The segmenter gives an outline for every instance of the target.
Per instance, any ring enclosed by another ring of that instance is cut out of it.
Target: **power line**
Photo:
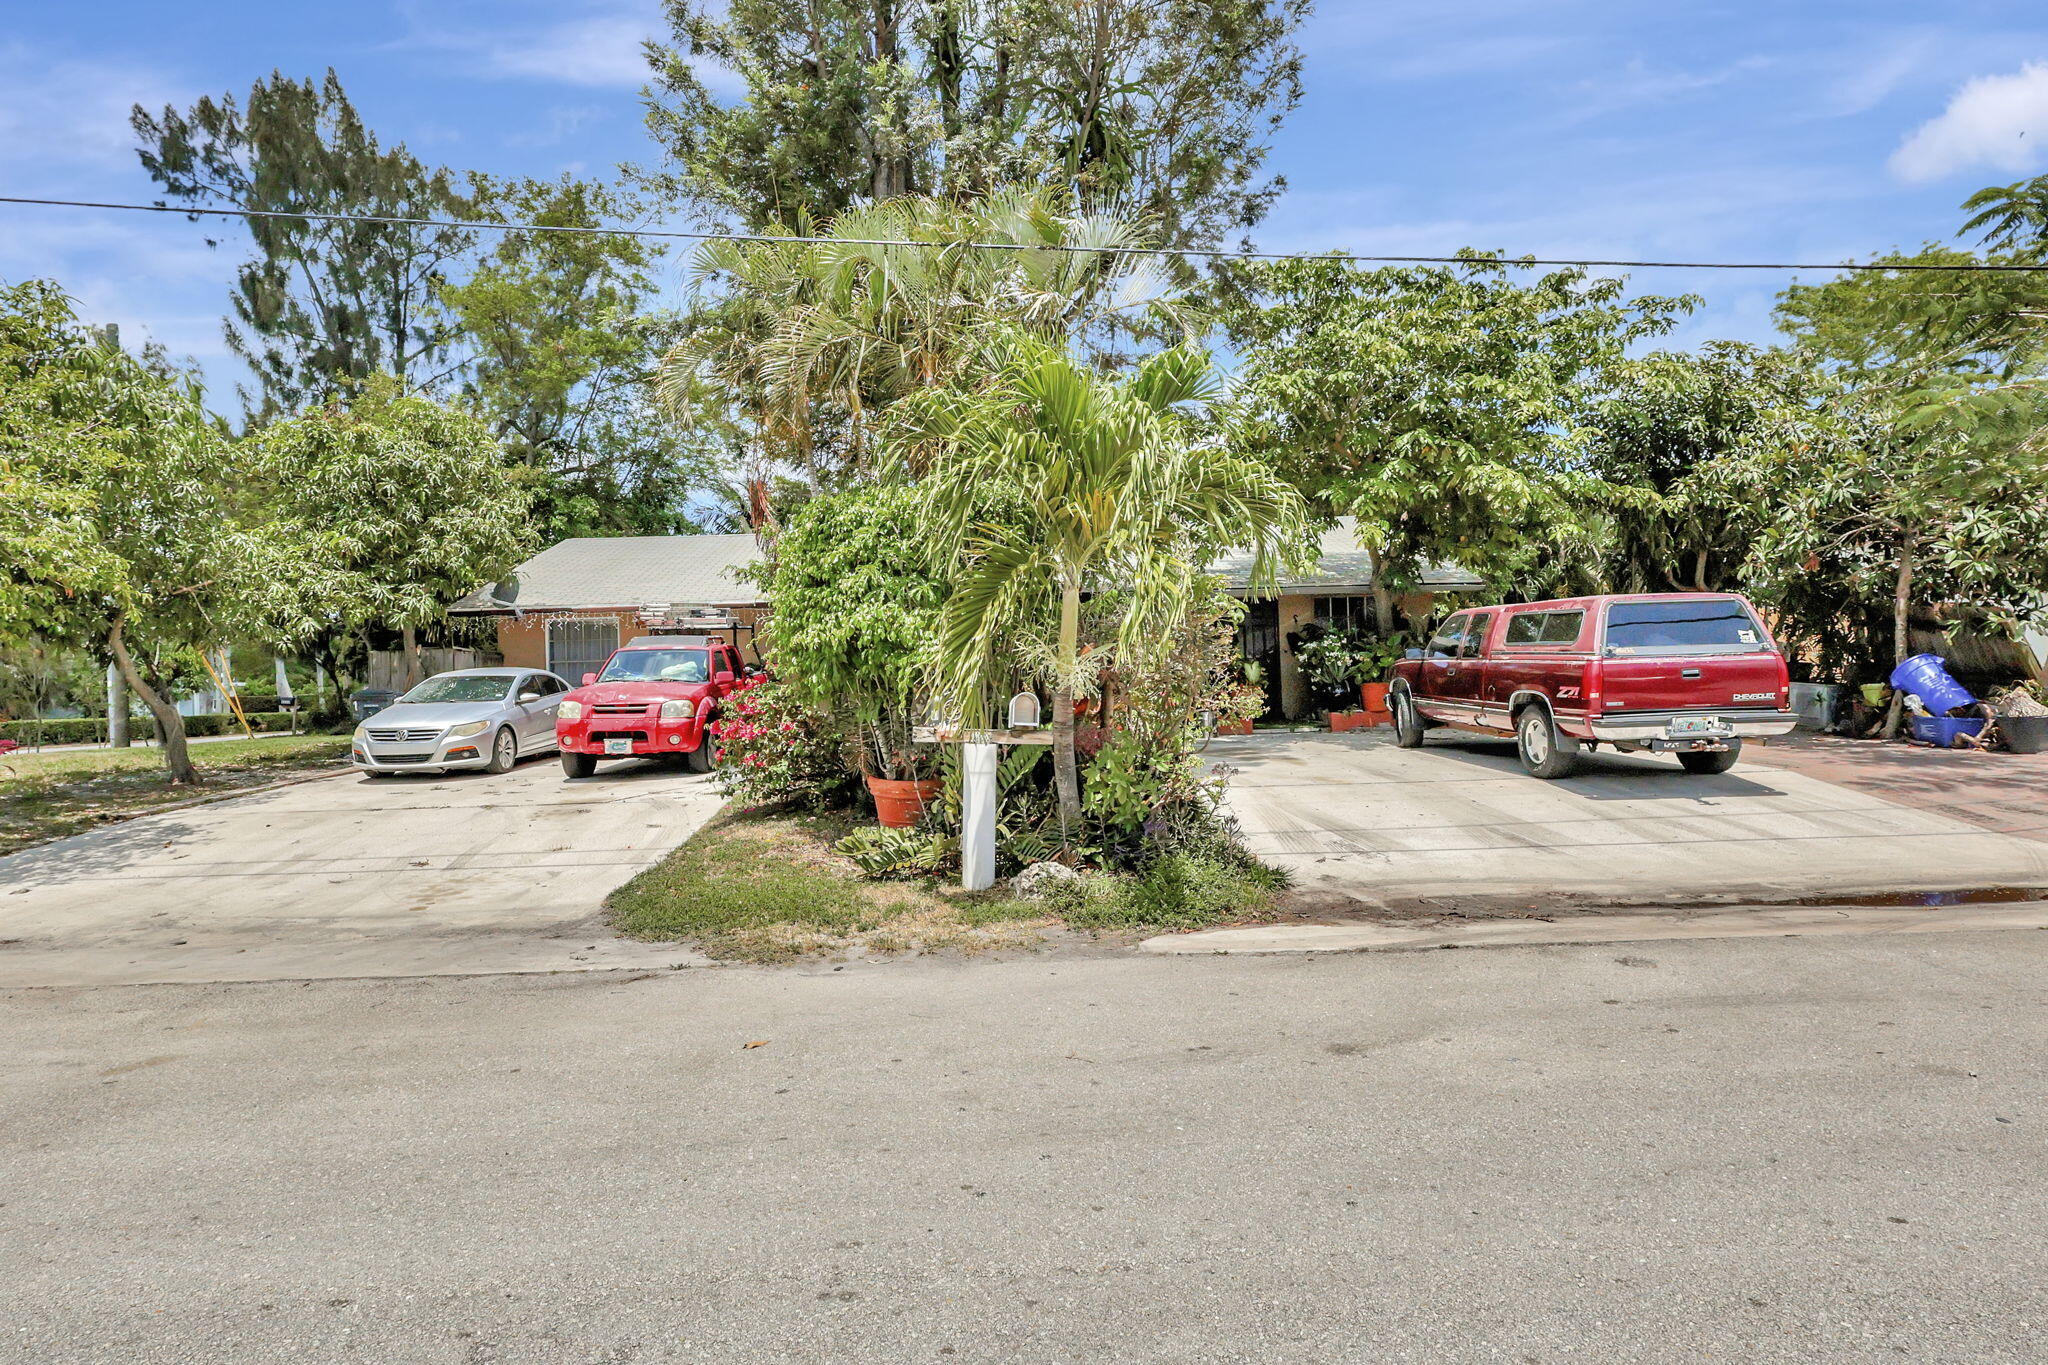
[[[132,211],[197,216],[281,219],[381,226],[438,227],[471,230],[541,232],[681,240],[970,249],[1004,251],[1060,251],[1094,255],[1161,256],[1229,260],[1290,260],[1396,264],[1478,264],[1645,269],[1866,272],[2048,273],[2048,264],[1971,262],[1963,264],[1822,262],[1817,263],[1576,259],[1442,255],[1356,255],[1344,252],[1296,253],[1172,247],[1092,246],[1069,244],[966,241],[935,242],[900,239],[875,239],[566,225],[202,207],[0,196],[0,204]]]

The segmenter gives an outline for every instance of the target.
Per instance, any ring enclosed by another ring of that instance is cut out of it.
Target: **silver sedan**
[[[507,772],[520,757],[555,750],[555,711],[569,685],[552,673],[520,668],[484,668],[440,673],[422,682],[357,727],[352,738],[352,762],[368,776],[382,778],[407,770],[481,768],[492,773]]]

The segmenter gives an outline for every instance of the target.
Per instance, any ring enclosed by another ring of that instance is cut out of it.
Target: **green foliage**
[[[815,709],[804,703],[786,683],[764,682],[728,696],[717,725],[720,788],[742,809],[786,805],[803,810],[821,811],[844,805],[853,793],[855,777],[845,760],[843,737]]]
[[[497,233],[494,244],[467,279],[441,287],[440,301],[460,323],[469,363],[463,368],[462,394],[484,419],[534,495],[536,520],[545,541],[589,535],[668,534],[696,529],[685,508],[692,488],[709,478],[721,444],[716,429],[673,427],[654,409],[646,389],[656,358],[671,340],[673,320],[648,311],[658,253],[642,238],[546,230],[633,221],[646,213],[642,202],[621,191],[566,176],[559,180],[476,181],[475,193],[508,221],[534,223],[540,230]]]
[[[1356,515],[1360,544],[1373,554],[1380,583],[1389,590],[1411,589],[1432,562],[1453,563],[1484,576],[1508,578],[1543,560],[1587,553],[1592,512],[1627,491],[1585,474],[1589,407],[1634,344],[1667,331],[1693,301],[1680,298],[1623,299],[1623,282],[1560,269],[1523,282],[1514,264],[1475,254],[1458,266],[1369,269],[1343,261],[1283,261],[1233,270],[1223,297],[1223,320],[1242,357],[1235,425],[1238,440],[1283,472],[1324,515]]]
[[[1075,883],[1055,884],[1048,903],[1074,928],[1097,930],[1164,930],[1200,928],[1228,920],[1258,917],[1270,907],[1275,894],[1288,883],[1285,875],[1236,853],[1200,845],[1167,849],[1131,872],[1103,871],[1089,873]]]
[[[837,842],[833,849],[856,864],[866,876],[877,879],[927,876],[935,873],[958,854],[958,838],[920,829],[897,829],[878,826],[859,830]]]
[[[104,715],[69,718],[27,719],[0,722],[0,738],[11,738],[26,744],[104,743],[107,739],[107,721]],[[208,736],[238,733],[242,726],[233,714],[224,713],[183,716],[183,732],[189,736]],[[244,712],[251,728],[259,733],[289,732],[293,727],[293,712]],[[148,732],[148,726],[139,726],[132,732],[139,738]]]
[[[414,629],[441,620],[454,598],[509,571],[532,545],[525,496],[502,465],[490,431],[475,417],[402,392],[395,379],[376,375],[354,392],[263,430],[256,439],[258,475],[270,538],[285,559],[263,606],[273,636],[299,642],[336,630],[358,630],[372,623]]]
[[[1308,10],[1307,0],[1016,1],[998,6],[966,6],[947,0],[824,0],[798,7],[772,0],[668,0],[674,45],[654,52],[658,96],[650,102],[649,126],[673,167],[665,183],[712,216],[729,215],[756,229],[830,217],[857,203],[919,193],[968,198],[1009,182],[1064,185],[1090,202],[1119,202],[1160,226],[1169,245],[1205,245],[1261,220],[1283,183],[1259,178],[1267,139],[1300,98],[1300,55],[1289,40]],[[737,79],[744,93],[727,103],[713,96],[706,68]]]
[[[279,217],[243,219],[257,253],[238,270],[227,331],[228,346],[257,374],[258,390],[242,396],[252,416],[264,420],[323,400],[341,383],[389,372],[410,383],[431,377],[454,342],[457,324],[437,303],[437,293],[447,270],[475,241],[468,229]],[[475,217],[476,204],[447,170],[426,167],[401,144],[387,148],[367,129],[331,69],[319,84],[275,74],[253,85],[245,102],[204,96],[186,112],[167,106],[158,117],[136,105],[131,116],[143,165],[172,201],[194,207],[229,206],[259,211],[461,220]]]
[[[922,550],[921,499],[915,489],[899,486],[864,486],[810,501],[786,528],[765,586],[775,605],[770,637],[770,656],[792,694],[819,713],[849,716],[861,730],[868,758],[885,778],[909,778],[924,765],[907,738],[913,703],[928,663],[947,584],[930,566]]]
[[[88,334],[54,286],[33,282],[0,292],[0,472],[26,487],[25,511],[53,513],[50,524],[19,527],[9,507],[2,534],[22,548],[0,579],[0,631],[22,615],[45,642],[113,655],[169,737],[163,757],[175,781],[195,780],[168,692],[177,662],[187,649],[211,645],[252,621],[274,535],[259,534],[248,517],[245,451],[226,437],[193,386]]]
[[[991,336],[1002,327],[1019,328],[1053,341],[1085,337],[1111,325],[1189,330],[1160,259],[1132,253],[1153,238],[1126,214],[1072,212],[1055,192],[1008,190],[965,204],[934,198],[904,199],[842,211],[823,227],[824,243],[713,242],[698,251],[694,272],[701,300],[685,321],[683,337],[662,361],[658,383],[664,401],[682,425],[725,420],[745,432],[754,466],[745,483],[748,502],[773,503],[774,466],[798,470],[814,485],[871,468],[878,430],[892,404],[910,394],[953,381],[984,357]],[[1098,247],[1102,251],[961,251],[946,245],[962,241]],[[771,507],[749,508],[748,524],[762,524]]]

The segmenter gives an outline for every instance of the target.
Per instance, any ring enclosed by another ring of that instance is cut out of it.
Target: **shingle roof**
[[[451,607],[454,614],[500,614],[509,612],[638,607],[654,604],[732,606],[765,602],[761,589],[736,577],[738,570],[762,561],[759,549],[751,534],[632,537],[599,537],[564,540],[526,561],[504,581],[469,594]],[[1372,584],[1372,557],[1357,546],[1351,517],[1322,533],[1317,571],[1282,579],[1278,592],[1367,590]],[[1433,590],[1478,589],[1483,580],[1455,566],[1431,565],[1423,571],[1421,587]],[[1234,591],[1245,591],[1252,569],[1250,555],[1229,555],[1209,566]]]
[[[1314,573],[1282,576],[1274,595],[1311,590],[1323,592],[1370,589],[1374,580],[1372,556],[1357,545],[1354,518],[1344,517],[1320,536],[1318,565]],[[1427,590],[1468,590],[1484,587],[1482,579],[1456,566],[1431,564],[1423,569],[1420,586]],[[1250,554],[1232,554],[1218,560],[1208,567],[1210,572],[1223,578],[1230,591],[1243,592],[1248,588],[1252,563]]]
[[[762,590],[737,578],[737,571],[762,560],[752,534],[574,538],[553,545],[519,566],[507,579],[469,594],[450,607],[454,614],[498,614],[511,612],[605,608],[635,608],[652,604],[743,605],[764,601]]]

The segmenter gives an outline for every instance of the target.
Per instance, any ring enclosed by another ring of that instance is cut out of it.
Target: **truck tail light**
[[[1603,709],[1604,665],[1601,659],[1596,658],[1587,664],[1583,682],[1586,708],[1588,716],[1600,714]]]

